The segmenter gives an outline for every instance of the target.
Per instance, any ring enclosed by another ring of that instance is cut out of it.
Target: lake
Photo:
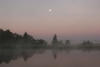
[[[61,50],[63,49],[0,49],[0,67],[100,67],[100,51],[98,50],[81,50],[67,49]]]

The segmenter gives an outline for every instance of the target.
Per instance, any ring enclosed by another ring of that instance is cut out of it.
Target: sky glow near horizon
[[[25,31],[29,33],[31,35],[33,35],[33,37],[40,38],[48,39],[52,38],[53,35],[56,34],[60,37],[57,37],[62,39],[71,38],[78,38],[89,39],[95,38],[95,40],[98,39],[96,40],[100,39],[100,0],[0,0],[0,28],[5,29],[3,30],[9,29],[13,32],[20,33],[18,34],[23,34]],[[52,11],[50,12],[47,10],[52,9]]]

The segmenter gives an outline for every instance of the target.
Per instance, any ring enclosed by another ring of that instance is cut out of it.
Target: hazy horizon
[[[55,33],[56,34],[58,35],[58,40],[63,40],[68,39],[74,41],[82,41],[87,40],[96,41],[100,42],[100,7],[100,0],[0,0],[0,28],[4,29],[4,30],[8,29],[12,31],[13,32],[23,35],[25,31],[29,33],[27,34],[33,35],[34,38],[40,38],[44,39],[48,41],[52,40],[52,39]],[[51,9],[51,11],[48,10]]]

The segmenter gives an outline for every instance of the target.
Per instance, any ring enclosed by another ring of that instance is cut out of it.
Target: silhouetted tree
[[[53,38],[52,43],[53,45],[58,43],[57,39],[57,35],[55,34]]]
[[[28,44],[26,45],[31,44],[32,44],[32,40],[33,40],[35,39],[31,36],[26,33],[28,32],[25,32],[23,36],[23,40],[24,44]]]
[[[0,30],[0,46],[2,42],[2,40],[3,30],[1,28]]]
[[[65,45],[70,45],[70,40],[66,40]]]
[[[30,37],[28,35],[26,31],[23,36],[23,39],[26,40]]]
[[[89,41],[85,41],[81,44],[83,45],[88,46],[92,44],[94,44],[88,40]]]
[[[15,33],[13,35],[15,43],[18,44],[22,44],[22,35],[17,35],[19,34]]]
[[[4,46],[5,43],[6,45],[9,44],[11,45],[11,42],[13,45],[14,41],[13,43],[14,39],[12,31],[11,33],[10,30],[5,30],[7,31],[3,31],[0,35],[2,36],[0,36],[0,40]]]
[[[4,32],[2,31],[4,30],[0,29],[0,34]]]
[[[87,44],[91,44],[91,43],[88,39]]]
[[[87,44],[87,42],[85,41],[81,44]]]

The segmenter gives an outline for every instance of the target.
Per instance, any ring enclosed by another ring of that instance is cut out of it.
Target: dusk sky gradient
[[[25,31],[29,33],[31,35],[36,38],[51,39],[52,41],[52,36],[55,34],[57,34],[59,39],[67,39],[65,38],[74,39],[82,39],[82,40],[86,39],[90,39],[99,40],[100,38],[100,0],[0,0],[0,28],[5,29],[3,30],[9,29],[13,32],[19,33],[20,34],[24,34]],[[50,13],[49,9],[53,10]]]

